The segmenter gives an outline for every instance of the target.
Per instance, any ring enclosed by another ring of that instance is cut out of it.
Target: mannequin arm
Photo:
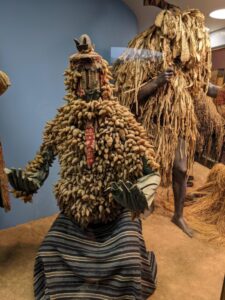
[[[143,157],[143,174],[144,176],[137,180],[137,183],[133,184],[128,181],[124,182],[121,180],[116,183],[112,183],[112,185],[108,190],[112,193],[114,200],[124,207],[128,209],[136,215],[134,216],[138,216],[142,213],[148,212],[151,213],[151,206],[157,189],[160,183],[160,176],[158,172],[151,169],[147,164],[147,160]]]
[[[40,187],[41,187],[48,176],[50,167],[54,159],[54,155],[52,150],[48,147],[47,149],[42,146],[40,150],[32,161],[28,163],[28,164],[25,170],[17,169],[12,168],[10,169],[5,168],[5,171],[8,176],[9,181],[14,190],[13,192],[15,197],[21,198],[25,201],[31,201],[33,194],[37,192]]]
[[[144,104],[153,93],[159,88],[168,82],[174,74],[173,70],[169,69],[164,72],[160,74],[154,79],[147,81],[140,89],[138,93],[138,99],[139,103],[141,102]]]
[[[207,96],[214,98],[216,98],[218,94],[221,89],[222,88],[211,83],[209,83],[208,91],[207,92]]]
[[[217,86],[210,83],[209,86],[208,90],[207,95],[213,98],[214,98],[214,102],[216,106],[218,106],[225,105],[225,86]]]

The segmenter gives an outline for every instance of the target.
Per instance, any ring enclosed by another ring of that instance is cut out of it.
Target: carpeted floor
[[[146,242],[148,248],[154,250],[158,263],[158,287],[156,292],[150,299],[155,300],[219,300],[225,271],[225,249],[216,245],[201,241],[197,235],[192,239],[188,238],[174,225],[170,221],[170,215],[163,216],[158,214],[156,209],[155,213],[143,222],[143,229]],[[0,299],[13,300],[33,300],[33,266],[35,255],[42,240],[56,216],[50,217],[20,225],[0,232]],[[204,167],[197,165],[194,170],[196,182],[199,184],[204,181],[207,171]],[[166,191],[160,190],[160,197],[166,197]]]

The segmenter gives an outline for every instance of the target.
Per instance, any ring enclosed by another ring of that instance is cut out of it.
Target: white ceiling
[[[225,27],[225,20],[219,20],[213,19],[209,17],[209,13],[214,10],[222,8],[225,8],[225,0],[168,0],[169,3],[177,5],[183,9],[192,8],[198,8],[205,15],[206,19],[206,26],[211,30],[209,31],[214,31]],[[130,8],[134,12],[136,16],[138,21],[139,31],[141,31],[147,28],[153,24],[155,17],[160,10],[159,8],[151,6],[143,6],[143,0],[123,0]]]

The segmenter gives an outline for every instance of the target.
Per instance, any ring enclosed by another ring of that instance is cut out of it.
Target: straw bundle
[[[186,209],[187,213],[187,217],[192,227],[204,235],[208,240],[212,240],[224,243],[225,245],[225,166],[222,164],[216,164],[211,170],[208,176],[207,181],[204,185],[199,188],[193,193],[192,197],[195,196],[193,203]]]

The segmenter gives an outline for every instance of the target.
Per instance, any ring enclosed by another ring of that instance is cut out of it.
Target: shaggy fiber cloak
[[[25,172],[29,175],[35,174],[46,167],[46,153],[50,152],[52,156],[51,161],[58,155],[60,167],[60,178],[54,189],[55,195],[61,211],[67,216],[74,220],[82,226],[86,226],[91,223],[106,223],[115,219],[122,209],[112,197],[112,193],[106,192],[112,183],[121,180],[136,183],[138,178],[143,177],[143,157],[146,158],[148,166],[153,170],[158,170],[158,165],[155,161],[155,153],[145,130],[135,119],[128,109],[120,104],[116,98],[112,98],[112,91],[109,81],[110,73],[107,66],[107,62],[100,57],[96,52],[90,52],[96,60],[96,69],[103,68],[96,76],[100,76],[103,87],[101,94],[97,96],[96,100],[87,101],[80,98],[84,92],[81,88],[79,91],[80,97],[75,94],[78,81],[82,75],[73,69],[74,58],[79,59],[79,53],[71,57],[71,63],[65,74],[65,82],[67,90],[66,99],[68,103],[61,107],[53,120],[47,123],[43,137],[43,143],[34,160],[30,161],[26,167]],[[87,132],[90,128],[93,136],[91,143],[87,139]],[[20,197],[22,193],[15,191],[15,196]],[[89,81],[94,80],[90,77]]]
[[[188,171],[193,163],[196,143],[197,133],[196,115],[194,109],[194,97],[198,98],[207,92],[209,80],[211,72],[211,51],[208,34],[205,27],[203,14],[197,10],[180,11],[179,9],[173,9],[171,10],[162,10],[156,18],[155,24],[145,31],[138,35],[129,43],[128,48],[117,61],[114,66],[114,75],[116,82],[116,87],[120,102],[129,107],[138,114],[142,123],[149,133],[153,135],[156,147],[156,159],[160,163],[162,176],[162,181],[166,186],[171,180],[172,168],[175,156],[175,152],[180,138],[185,141],[185,148],[181,153],[188,156]],[[148,100],[144,106],[137,102],[137,97],[140,87],[163,71],[171,67],[175,71],[175,75],[168,84],[158,89]]]

